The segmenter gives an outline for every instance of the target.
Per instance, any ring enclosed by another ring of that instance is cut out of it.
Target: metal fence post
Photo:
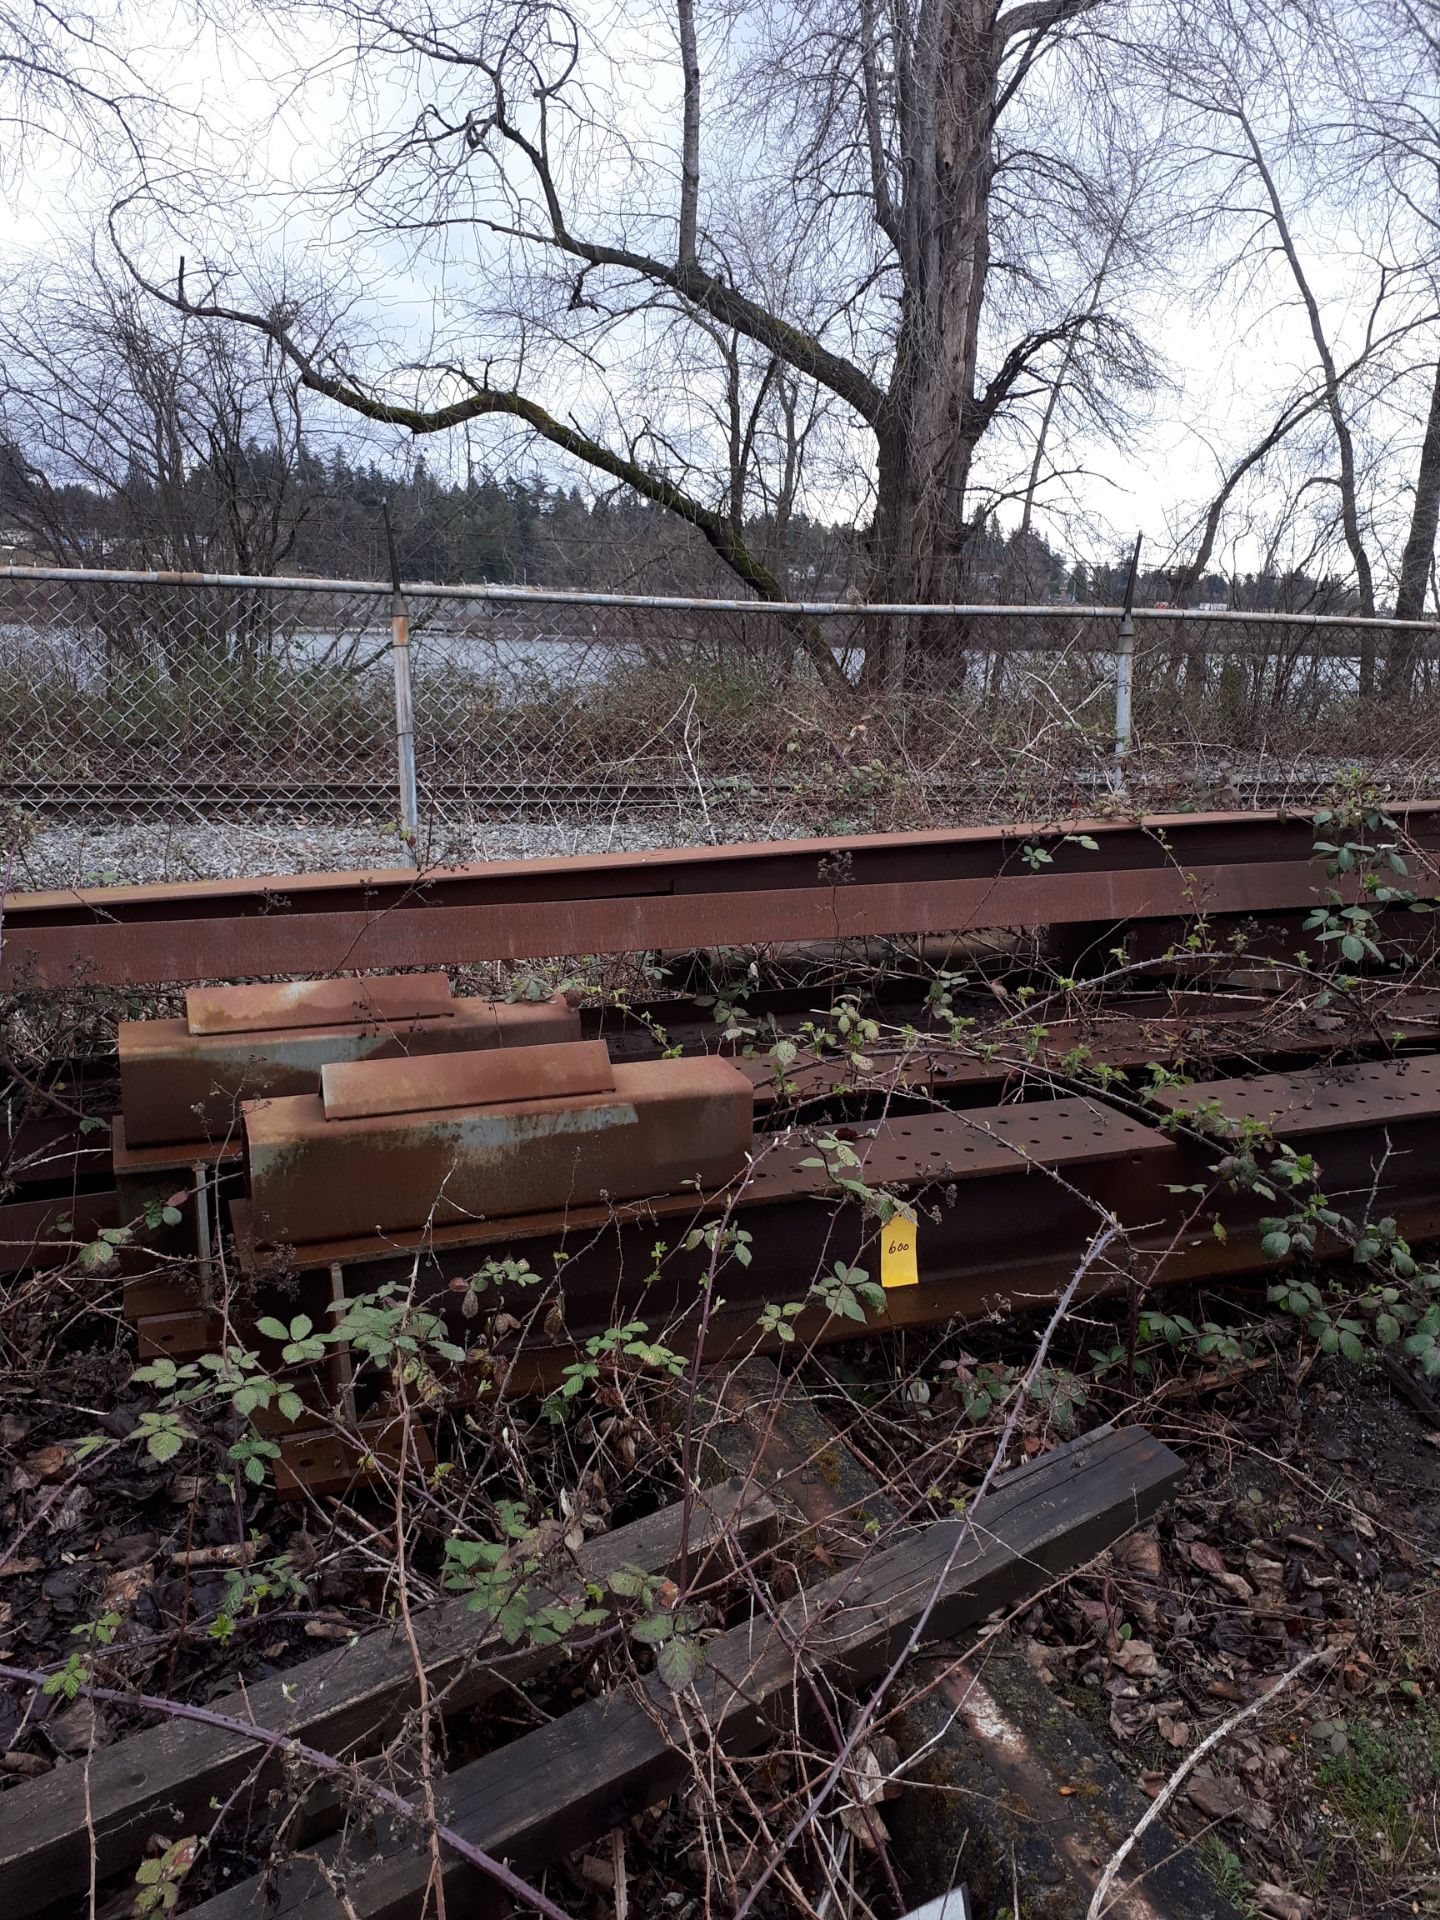
[[[414,739],[414,718],[410,661],[408,613],[402,589],[397,555],[387,506],[383,511],[392,580],[392,653],[395,689],[395,720],[399,803],[401,836],[416,867],[420,866],[418,800]]]
[[[1123,794],[1126,787],[1126,773],[1132,733],[1134,639],[1133,604],[1143,535],[1137,535],[1129,570],[1117,640],[1115,695],[1115,741],[1110,782],[1112,793]]]

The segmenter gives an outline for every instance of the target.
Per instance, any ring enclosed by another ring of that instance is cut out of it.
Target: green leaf
[[[648,1615],[634,1624],[631,1629],[632,1637],[643,1644],[659,1645],[670,1639],[677,1631],[673,1616],[661,1613]]]
[[[256,1322],[257,1331],[264,1337],[271,1340],[288,1341],[290,1337],[290,1328],[272,1316],[265,1316]]]
[[[682,1692],[692,1684],[701,1669],[702,1654],[694,1640],[677,1634],[661,1648],[656,1660],[656,1671],[663,1682],[676,1692]]]
[[[447,1560],[453,1561],[463,1568],[468,1568],[480,1562],[483,1555],[484,1543],[457,1539],[448,1539],[445,1544],[445,1553]]]

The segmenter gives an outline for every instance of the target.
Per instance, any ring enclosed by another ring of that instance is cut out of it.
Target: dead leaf
[[[1245,1566],[1252,1580],[1261,1588],[1271,1585],[1278,1585],[1283,1581],[1284,1563],[1250,1548],[1245,1555]]]
[[[153,1569],[146,1564],[132,1568],[119,1570],[112,1574],[102,1589],[102,1596],[106,1606],[118,1609],[129,1609],[148,1587],[153,1575]]]
[[[1188,1552],[1192,1564],[1207,1577],[1239,1600],[1248,1601],[1254,1597],[1254,1590],[1244,1577],[1229,1570],[1218,1550],[1208,1543],[1196,1540],[1189,1545]]]
[[[1111,1552],[1117,1566],[1131,1573],[1144,1578],[1158,1580],[1162,1572],[1162,1559],[1159,1543],[1153,1534],[1137,1532],[1120,1541]]]
[[[1245,1792],[1235,1780],[1218,1777],[1207,1768],[1197,1768],[1185,1786],[1186,1797],[1208,1818],[1217,1821],[1226,1819],[1238,1814],[1246,1802]]]
[[[887,1770],[880,1756],[871,1745],[865,1744],[858,1749],[855,1764],[845,1772],[845,1780],[852,1799],[839,1810],[842,1824],[864,1847],[874,1850],[885,1832],[879,1816],[872,1811],[874,1804],[886,1797],[888,1788]]]
[[[1158,1659],[1152,1644],[1144,1640],[1133,1637],[1119,1642],[1109,1655],[1113,1663],[1132,1678],[1152,1678],[1158,1673]]]
[[[1307,1920],[1316,1912],[1315,1903],[1312,1899],[1289,1891],[1266,1881],[1256,1885],[1252,1897],[1258,1908],[1273,1920]]]
[[[25,1576],[42,1570],[44,1562],[39,1558],[32,1555],[12,1560],[0,1567],[0,1578],[7,1579]]]
[[[69,1707],[46,1722],[46,1732],[56,1746],[66,1753],[77,1754],[108,1743],[112,1737],[108,1721],[96,1704],[87,1699],[78,1699]]]
[[[868,1744],[863,1744],[857,1751],[854,1765],[850,1770],[847,1777],[850,1790],[858,1803],[869,1805],[883,1797],[886,1782],[884,1770],[878,1756]]]
[[[1188,1721],[1161,1714],[1156,1723],[1159,1732],[1169,1744],[1178,1748],[1189,1746],[1192,1730]]]

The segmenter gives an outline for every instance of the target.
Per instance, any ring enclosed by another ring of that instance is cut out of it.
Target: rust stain
[[[453,1017],[455,1010],[448,974],[438,972],[426,974],[292,981],[269,984],[213,987],[192,990],[185,995],[187,1031],[196,1036],[342,1026],[361,1021],[382,1023]]]
[[[343,1061],[326,1064],[321,1071],[321,1093],[327,1121],[418,1113],[608,1093],[615,1090],[615,1076],[604,1040],[566,1042],[474,1054],[446,1054],[378,1061]]]

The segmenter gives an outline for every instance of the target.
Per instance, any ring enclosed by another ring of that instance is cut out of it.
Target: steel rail
[[[0,780],[0,803],[49,811],[76,809],[98,812],[124,807],[193,808],[209,813],[293,807],[394,805],[394,784],[383,779],[232,780],[225,777],[164,779],[122,775],[92,780],[24,776]],[[678,800],[694,804],[695,781],[675,779],[468,780],[464,777],[422,781],[421,798],[434,806],[547,808],[552,807],[674,804]],[[1345,765],[1337,761],[1325,767],[1255,780],[1222,764],[1186,775],[1171,786],[1241,786],[1253,809],[1270,808],[1331,788]],[[803,780],[751,781],[734,797],[726,775],[718,775],[700,784],[717,807],[736,796],[744,806],[793,802],[806,796]],[[941,799],[993,795],[993,783],[971,778],[916,775],[906,787]],[[1061,777],[1079,791],[1102,790],[1109,784],[1106,770],[1078,769]],[[1376,777],[1393,784],[1429,770],[1425,763],[1376,769]]]
[[[448,584],[402,581],[403,593],[437,599],[508,605],[544,605],[840,618],[859,621],[870,617],[1104,619],[1120,620],[1123,610],[1120,606],[1043,603],[875,603],[840,601],[784,601],[633,595],[537,588],[504,584]],[[344,593],[390,601],[393,584],[360,579],[116,569],[73,569],[11,565],[0,568],[0,582],[60,584],[81,587],[93,585],[136,585],[276,592]],[[1345,628],[1379,628],[1440,633],[1440,624],[1433,620],[1249,610],[1209,610],[1178,608],[1134,608],[1136,620]]]
[[[0,989],[149,985],[173,981],[276,976],[603,953],[669,951],[808,940],[1062,926],[1123,927],[1132,922],[1298,912],[1323,896],[1326,874],[1313,855],[1314,829],[1304,816],[1225,813],[833,838],[481,864],[415,873],[407,869],[7,895],[4,904]],[[1424,895],[1440,891],[1440,802],[1394,809],[1413,858],[1409,883]]]
[[[0,782],[0,802],[48,814],[82,811],[94,815],[147,808],[164,810],[172,818],[177,809],[190,809],[206,816],[292,809],[394,809],[394,784],[381,780],[232,782],[220,777],[211,780],[120,778],[99,781],[16,779]],[[693,781],[687,788],[674,781],[456,781],[422,782],[421,798],[430,810],[453,807],[466,810],[521,809],[540,814],[550,809],[675,806],[676,797],[694,799]],[[747,790],[745,798],[781,802],[796,789],[770,782]]]

